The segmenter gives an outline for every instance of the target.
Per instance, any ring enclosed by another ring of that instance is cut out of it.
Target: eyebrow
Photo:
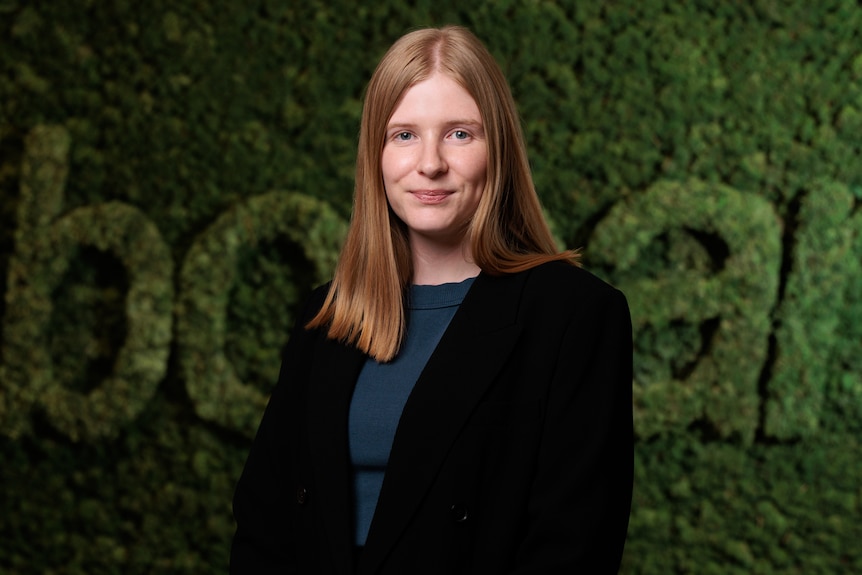
[[[481,121],[479,121],[468,119],[459,119],[455,120],[447,121],[444,124],[445,127],[462,126],[466,126],[476,128],[483,129],[483,125]],[[416,123],[404,122],[399,122],[397,123],[392,123],[387,125],[387,131],[395,129],[412,128],[416,126]]]

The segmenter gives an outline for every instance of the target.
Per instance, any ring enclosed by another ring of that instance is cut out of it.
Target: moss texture
[[[458,22],[472,28],[499,60],[518,100],[539,194],[563,245],[585,248],[587,266],[626,291],[635,321],[637,480],[623,573],[822,574],[862,572],[862,488],[862,208],[862,7],[854,0],[737,2],[649,0],[603,2],[486,0],[353,3],[317,0],[37,2],[0,0],[0,460],[4,506],[0,524],[0,573],[224,573],[233,526],[229,502],[258,418],[278,371],[278,357],[301,299],[330,274],[351,208],[353,165],[363,89],[377,59],[395,38],[413,27]]]

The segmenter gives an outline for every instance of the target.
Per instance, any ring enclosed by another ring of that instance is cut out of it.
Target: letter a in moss
[[[624,290],[630,300],[636,337],[636,369],[634,386],[636,431],[642,438],[685,429],[694,422],[704,422],[721,437],[737,436],[744,443],[752,442],[760,420],[759,378],[767,353],[771,311],[777,295],[781,258],[780,224],[771,204],[751,194],[744,194],[730,187],[693,180],[688,182],[658,182],[629,202],[616,205],[597,228],[586,252],[591,261],[613,270],[611,280]],[[674,338],[669,335],[683,323],[695,325],[684,337]],[[671,365],[687,354],[691,356],[686,365]],[[703,340],[691,351],[692,336]],[[658,335],[649,339],[650,330]]]

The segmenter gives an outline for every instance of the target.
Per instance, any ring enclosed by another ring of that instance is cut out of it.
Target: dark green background
[[[232,529],[230,500],[296,307],[305,292],[328,276],[351,208],[352,174],[363,88],[378,58],[394,39],[417,25],[466,24],[488,45],[509,78],[522,116],[539,193],[562,245],[585,248],[587,267],[622,288],[631,301],[636,334],[636,487],[623,573],[862,573],[862,446],[862,8],[857,2],[628,0],[597,2],[344,2],[54,1],[0,0],[0,309],[0,573],[215,573],[225,571]]]

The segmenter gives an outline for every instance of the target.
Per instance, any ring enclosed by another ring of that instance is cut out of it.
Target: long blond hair
[[[317,315],[307,324],[307,328],[327,327],[327,336],[354,345],[380,362],[395,358],[406,328],[404,293],[413,273],[407,227],[390,209],[383,184],[381,161],[387,123],[407,89],[439,71],[451,77],[472,95],[481,113],[488,149],[487,182],[468,230],[473,260],[484,273],[495,275],[518,272],[552,260],[577,261],[577,252],[570,251],[559,253],[543,215],[530,172],[525,143],[514,101],[501,69],[482,43],[469,30],[455,25],[437,29],[422,29],[407,34],[394,43],[380,61],[367,87],[361,123],[356,166],[353,213],[350,226],[327,297]]]

